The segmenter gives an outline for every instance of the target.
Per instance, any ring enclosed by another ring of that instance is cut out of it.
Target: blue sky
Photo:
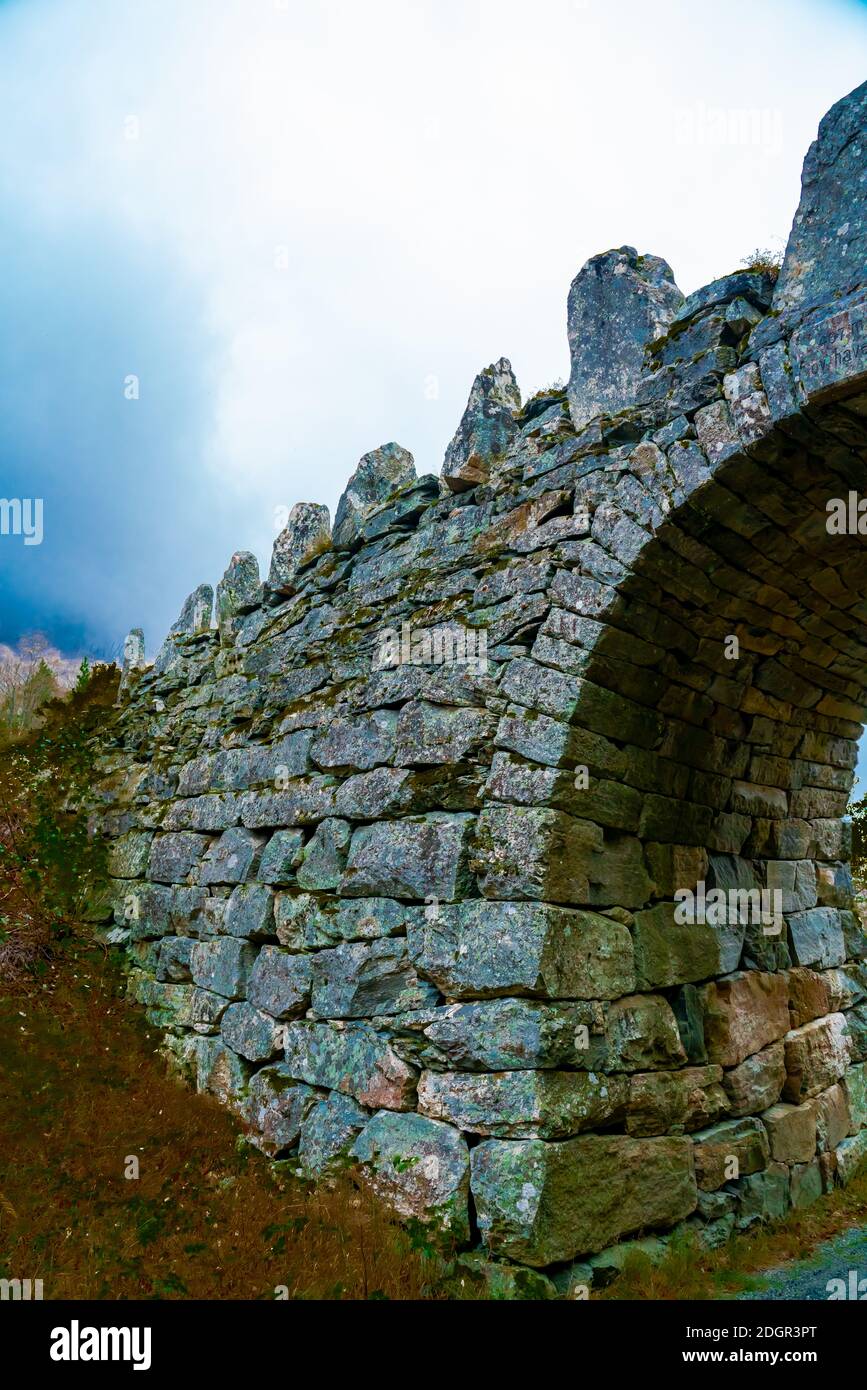
[[[668,258],[685,292],[734,267],[756,246],[784,243],[797,202],[801,161],[824,110],[866,76],[867,10],[851,0],[610,3],[606,0],[418,0],[147,0],[8,0],[0,5],[0,257],[0,495],[44,498],[44,543],[26,548],[20,537],[0,538],[0,644],[39,628],[66,653],[111,654],[131,626],[143,625],[151,654],[195,584],[218,579],[233,549],[252,549],[267,566],[278,509],[304,499],[334,504],[362,452],[393,438],[411,449],[419,470],[437,472],[477,369],[505,353],[526,393],[568,373],[564,309],[569,282],[588,255],[625,242]],[[759,133],[719,138],[721,112],[731,128]],[[138,377],[139,399],[125,399],[124,381]]]

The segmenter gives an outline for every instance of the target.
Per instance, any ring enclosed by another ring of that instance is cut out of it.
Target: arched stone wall
[[[867,939],[854,908],[844,821],[865,699],[864,536],[857,531],[859,489],[867,493],[863,194],[857,174],[865,121],[865,88],[829,112],[806,164],[803,199],[777,289],[760,269],[735,273],[683,300],[664,261],[621,248],[587,264],[570,291],[571,386],[524,403],[505,358],[478,376],[440,479],[418,478],[408,452],[391,444],[362,458],[330,528],[324,507],[294,508],[263,585],[253,556],[235,555],[217,591],[217,626],[207,585],[192,595],[152,667],[144,666],[140,633],[128,646],[120,707],[101,749],[100,826],[112,839],[114,937],[130,950],[132,992],[165,1031],[168,1055],[244,1117],[254,1142],[315,1178],[348,1152],[400,1211],[448,1225],[461,1243],[540,1268],[595,1257],[622,1237],[689,1227],[709,1244],[847,1181],[867,1154]],[[599,315],[611,333],[588,343],[581,335]],[[837,530],[835,498],[856,530]]]

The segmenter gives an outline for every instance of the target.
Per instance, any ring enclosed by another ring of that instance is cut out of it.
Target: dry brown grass
[[[268,1299],[282,1286],[293,1299],[421,1299],[446,1296],[438,1282],[443,1265],[421,1236],[406,1231],[348,1173],[331,1188],[312,1191],[291,1174],[274,1175],[269,1164],[243,1142],[238,1125],[217,1104],[170,1079],[156,1050],[160,1040],[120,997],[118,969],[99,952],[80,949],[49,964],[42,986],[0,1002],[0,1277],[43,1278],[46,1298],[101,1299],[166,1298]],[[123,1172],[131,1154],[139,1159],[140,1179],[128,1181]]]

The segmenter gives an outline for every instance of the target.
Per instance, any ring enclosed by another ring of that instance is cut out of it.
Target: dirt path
[[[818,1246],[810,1258],[770,1270],[762,1277],[761,1288],[737,1296],[741,1299],[766,1301],[785,1300],[828,1300],[832,1292],[839,1292],[839,1284],[829,1287],[830,1281],[842,1281],[849,1297],[850,1271],[854,1271],[856,1282],[863,1279],[861,1294],[867,1300],[867,1227],[861,1227],[842,1234]]]

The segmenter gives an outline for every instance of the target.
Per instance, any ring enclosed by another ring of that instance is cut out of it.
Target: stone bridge
[[[241,1116],[255,1144],[317,1178],[347,1155],[399,1211],[448,1226],[481,1278],[493,1279],[491,1257],[549,1270],[561,1287],[618,1262],[627,1236],[657,1251],[673,1229],[711,1245],[848,1181],[867,1156],[867,939],[854,908],[844,816],[861,732],[867,669],[867,83],[830,111],[805,161],[802,197],[779,278],[761,265],[729,275],[683,299],[664,260],[623,247],[588,261],[569,291],[570,384],[524,402],[505,358],[478,375],[440,477],[417,477],[410,453],[389,443],[361,459],[331,525],[325,507],[295,506],[262,584],[252,555],[234,555],[220,584],[193,594],[151,666],[139,631],[128,639],[120,703],[100,749],[100,825],[111,842],[113,938],[131,953],[131,992],[164,1031],[167,1056]]]

